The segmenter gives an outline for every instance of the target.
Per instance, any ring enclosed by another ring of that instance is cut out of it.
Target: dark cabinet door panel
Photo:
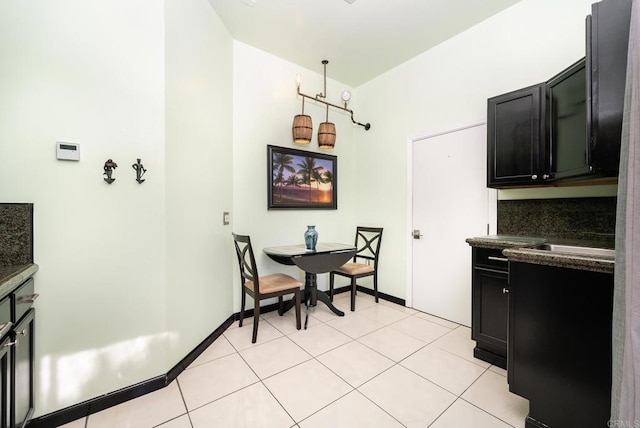
[[[12,420],[13,418],[13,427],[21,427],[32,415],[34,408],[34,341],[35,309],[30,309],[24,317],[15,325],[13,335],[17,345],[12,348],[14,351],[13,357],[14,371],[13,385],[12,385],[14,401]]]
[[[545,166],[543,161],[545,152],[544,141],[543,94],[544,84],[540,84],[488,99],[488,121],[487,125],[488,139],[488,169],[487,183],[488,187],[498,187],[519,184],[536,183],[541,180],[545,171]]]
[[[632,0],[605,0],[592,5],[592,14],[587,20],[587,55],[590,108],[590,138],[593,155],[594,167],[600,172],[616,175],[618,170],[626,78],[627,56]]]
[[[482,341],[485,348],[490,347],[493,351],[506,356],[508,299],[505,290],[508,285],[507,274],[503,273],[486,271],[476,269],[474,273],[475,279],[473,286],[473,299],[477,302],[472,333],[475,340]]]
[[[611,337],[613,294],[613,275],[579,270],[512,262],[510,266],[508,383],[510,391],[526,398],[531,402],[529,418],[551,427],[575,428],[606,427],[610,411],[611,371]]]
[[[546,90],[547,138],[549,142],[550,170],[554,179],[558,179],[585,176],[592,172],[590,146],[587,136],[587,120],[585,59],[583,58],[548,81]]]
[[[1,405],[0,412],[0,427],[5,428],[9,427],[11,398],[10,397],[10,383],[11,377],[10,373],[11,367],[11,360],[10,358],[11,354],[10,347],[11,337],[7,336],[4,340],[0,341],[0,401]]]

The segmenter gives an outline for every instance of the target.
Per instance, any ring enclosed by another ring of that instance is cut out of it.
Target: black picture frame
[[[283,147],[267,145],[268,195],[268,209],[337,209],[337,156]]]

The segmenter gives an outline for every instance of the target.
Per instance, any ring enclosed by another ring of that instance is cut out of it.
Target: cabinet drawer
[[[482,267],[508,272],[508,261],[507,257],[502,254],[502,250],[498,249],[474,248],[474,259],[473,261],[474,267]]]
[[[12,304],[11,313],[13,322],[17,323],[22,317],[32,306],[34,301],[38,295],[34,293],[34,282],[33,278],[30,278],[15,291],[12,295]]]
[[[8,296],[1,301],[0,302],[0,339],[6,335],[10,331],[11,327],[11,310],[10,297]]]

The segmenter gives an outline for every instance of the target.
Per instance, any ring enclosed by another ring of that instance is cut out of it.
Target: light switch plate
[[[230,216],[229,212],[223,212],[223,225],[229,225],[230,223]]]

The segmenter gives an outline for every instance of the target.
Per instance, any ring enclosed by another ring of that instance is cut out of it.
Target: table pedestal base
[[[323,291],[317,289],[317,274],[307,272],[305,275],[305,285],[304,296],[306,308],[306,312],[304,328],[306,329],[307,327],[309,312],[309,306],[315,307],[318,300],[327,305],[332,312],[339,316],[344,316],[344,312],[335,307],[327,294]]]

